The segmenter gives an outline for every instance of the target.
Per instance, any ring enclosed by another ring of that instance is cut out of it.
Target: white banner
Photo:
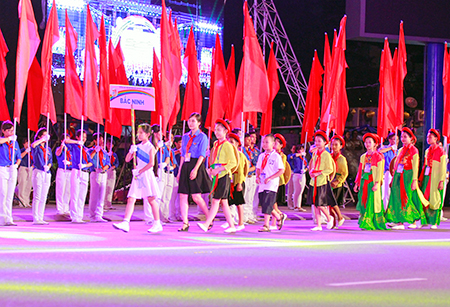
[[[152,87],[147,87],[133,86],[110,84],[110,108],[128,109],[132,108],[136,110],[147,111],[155,111],[155,89]]]

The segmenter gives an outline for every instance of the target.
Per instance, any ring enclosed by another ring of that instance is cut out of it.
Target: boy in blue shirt
[[[114,191],[116,180],[116,170],[119,166],[119,161],[118,157],[116,153],[112,151],[112,142],[106,142],[107,152],[108,150],[108,155],[110,163],[110,167],[107,171],[107,177],[104,208],[106,210],[114,210],[116,209],[112,206],[113,194],[114,196]]]
[[[58,166],[56,177],[56,202],[57,214],[62,216],[69,217],[69,210],[70,196],[71,186],[70,182],[71,178],[72,162],[72,154],[64,142],[70,138],[68,134],[63,134],[62,137],[63,141],[62,141],[60,146],[56,149],[56,155]]]
[[[24,138],[22,142],[23,147],[21,150],[21,161],[20,165],[18,169],[18,183],[17,187],[18,193],[18,197],[20,201],[20,207],[31,207],[30,201],[30,197],[32,188],[32,161],[31,150],[30,145],[27,138]]]

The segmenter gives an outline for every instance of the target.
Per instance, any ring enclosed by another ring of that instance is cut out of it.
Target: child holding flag
[[[69,208],[70,198],[71,184],[70,182],[72,166],[72,155],[70,151],[64,142],[70,138],[68,134],[63,134],[62,137],[63,141],[62,141],[60,146],[56,150],[56,155],[58,166],[56,177],[56,202],[57,214],[61,216],[69,216]]]

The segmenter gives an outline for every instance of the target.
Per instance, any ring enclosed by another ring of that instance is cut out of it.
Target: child
[[[213,177],[212,199],[211,208],[206,220],[205,223],[198,223],[198,225],[203,231],[207,232],[218,211],[220,204],[222,204],[222,208],[228,224],[230,226],[223,232],[232,233],[236,232],[233,219],[229,208],[228,199],[230,195],[231,181],[232,173],[237,169],[239,156],[237,155],[237,151],[226,139],[227,133],[231,130],[228,123],[222,119],[218,119],[215,123],[215,128],[214,132],[218,140],[214,144],[209,161],[210,167],[208,171],[211,177]]]
[[[428,202],[424,197],[418,185],[419,153],[417,148],[414,145],[416,138],[410,128],[405,127],[402,129],[401,140],[403,146],[399,151],[395,161],[394,168],[395,173],[391,185],[391,191],[388,208],[386,214],[386,220],[391,223],[389,226],[393,225],[391,229],[398,230],[405,230],[403,223],[411,223],[408,227],[413,229],[417,228],[416,221],[420,219],[422,221],[422,225],[426,225],[426,218],[423,209],[423,205],[428,206]]]
[[[389,170],[390,165],[392,160],[396,157],[397,153],[398,141],[398,137],[394,132],[389,133],[387,138],[389,142],[389,144],[381,147],[379,151],[381,153],[384,155],[385,165],[384,176],[382,188],[383,201],[384,209],[386,210],[389,202],[390,190],[390,184],[392,180],[392,176]]]
[[[255,163],[257,162],[260,154],[261,154],[260,150],[257,146],[256,148],[257,138],[258,140],[257,134],[255,130],[250,130],[249,135],[250,133],[250,150],[253,156],[253,161],[257,161]],[[253,209],[253,217],[251,221],[251,222],[255,222],[258,220],[257,215],[257,214],[259,203],[258,194],[259,196],[259,190],[256,186],[256,177],[255,180],[255,187],[254,191],[253,204],[252,203]]]
[[[322,231],[321,220],[321,214],[323,213],[327,219],[327,229],[333,228],[334,218],[329,214],[327,206],[335,207],[337,204],[332,191],[330,181],[334,177],[335,169],[335,164],[330,154],[325,150],[325,146],[328,142],[328,137],[324,131],[319,130],[314,134],[315,148],[309,167],[309,173],[311,177],[307,200],[307,204],[314,205],[314,210],[317,226],[311,229],[313,231]]]
[[[86,147],[84,145],[88,136],[85,131],[79,130],[76,133],[77,140],[67,139],[66,138],[65,143],[69,150],[72,156],[72,161],[73,161],[71,173],[71,197],[69,206],[70,208],[70,216],[73,224],[83,224],[87,222],[83,221],[84,213],[84,209],[89,183],[89,175],[90,169],[93,165],[89,154]]]
[[[188,120],[188,125],[191,131],[183,135],[182,140],[181,155],[180,170],[177,179],[179,185],[178,190],[180,201],[180,209],[183,222],[183,226],[178,231],[189,231],[188,210],[189,207],[188,200],[190,194],[193,200],[200,208],[207,217],[208,215],[208,209],[204,199],[202,197],[202,193],[209,193],[211,190],[211,184],[210,179],[206,171],[204,160],[206,156],[206,150],[208,146],[208,137],[204,133],[200,131],[201,115],[197,113],[192,113]]]
[[[110,167],[107,171],[107,177],[104,208],[106,210],[114,210],[116,209],[112,206],[113,194],[114,196],[114,191],[116,180],[116,170],[119,166],[119,161],[118,157],[116,153],[112,151],[112,136],[111,138],[111,142],[107,142],[106,145],[108,153],[110,165]]]
[[[427,142],[430,146],[425,152],[424,165],[420,179],[421,189],[425,198],[430,202],[429,206],[425,210],[425,214],[427,219],[427,223],[431,224],[431,229],[437,229],[437,227],[440,223],[441,212],[443,204],[443,194],[444,184],[446,177],[446,172],[447,158],[443,148],[438,145],[438,141],[440,140],[440,135],[438,131],[434,129],[430,129],[427,135]]]
[[[137,145],[132,145],[125,159],[126,162],[130,162],[135,154],[137,161],[137,165],[135,169],[133,169],[133,177],[128,196],[127,204],[124,219],[122,222],[113,224],[114,228],[121,230],[125,232],[129,232],[130,228],[129,224],[134,210],[136,199],[146,199],[151,207],[153,216],[155,220],[152,227],[147,231],[150,233],[155,233],[160,232],[163,230],[159,215],[159,208],[157,200],[161,195],[153,170],[155,159],[155,155],[156,151],[149,139],[152,134],[150,124],[145,123],[138,126],[137,134],[138,138],[141,143]]]
[[[358,224],[361,229],[370,230],[386,230],[385,211],[384,211],[381,188],[383,179],[384,167],[384,162],[383,155],[376,150],[379,140],[378,134],[366,133],[363,137],[363,141],[366,148],[367,152],[361,156],[358,173],[355,182],[354,191],[358,192],[359,189],[358,198],[357,209],[360,213]]]
[[[169,219],[172,221],[180,221],[182,220],[180,211],[180,207],[178,191],[178,181],[174,178],[177,178],[180,169],[179,168],[181,158],[181,154],[182,138],[179,134],[174,137],[174,142],[175,148],[171,149],[174,160],[175,167],[173,171],[174,177],[172,194],[170,199],[169,208],[170,212]]]
[[[20,149],[19,144],[17,141],[17,137],[14,133],[14,127],[11,121],[4,121],[1,126],[2,136],[0,139],[0,226],[18,226],[13,222],[12,213],[12,207],[15,187],[17,182],[17,169],[21,161]]]
[[[106,193],[107,171],[110,166],[110,160],[108,154],[104,149],[104,138],[102,134],[96,133],[93,135],[94,141],[93,139],[94,147],[89,152],[92,163],[90,177],[91,186],[90,191],[89,202],[90,218],[91,222],[107,222],[107,220],[103,219],[105,195]]]
[[[246,186],[244,194],[245,201],[244,208],[244,219],[247,223],[252,224],[256,223],[257,217],[257,212],[256,212],[258,204],[256,204],[256,209],[254,213],[253,209],[253,205],[255,197],[255,194],[257,194],[256,177],[256,165],[258,157],[253,150],[251,146],[251,135],[246,132],[244,139],[244,143],[243,152],[250,165],[249,168],[246,180],[245,179]]]
[[[44,213],[49,189],[51,182],[51,174],[50,169],[52,165],[52,153],[50,148],[47,143],[50,137],[47,132],[46,128],[41,128],[36,132],[35,140],[32,144],[33,166],[33,205],[32,203],[33,219],[34,225],[48,225],[49,223],[44,220]]]
[[[290,184],[289,188],[288,201],[292,201],[291,207],[295,211],[299,211],[303,212],[307,211],[302,207],[302,196],[304,189],[306,185],[306,176],[307,166],[306,154],[304,146],[299,144],[300,145],[293,146],[294,152],[288,156],[288,161],[291,167],[293,172],[292,179],[289,183]]]
[[[345,141],[343,137],[339,135],[336,135],[332,137],[331,141],[332,157],[336,167],[336,174],[331,182],[331,186],[338,206],[330,207],[330,214],[333,216],[334,220],[333,228],[341,227],[345,221],[339,209],[339,205],[343,205],[344,191],[343,185],[347,178],[348,174],[348,167],[347,160],[341,153],[342,148],[345,147]]]
[[[274,148],[277,153],[281,156],[283,162],[284,168],[284,172],[280,177],[279,186],[277,191],[277,195],[276,202],[274,205],[274,209],[278,214],[282,216],[281,226],[283,225],[287,217],[288,216],[280,211],[279,206],[284,204],[286,201],[286,185],[290,181],[291,173],[291,169],[286,156],[281,150],[286,147],[286,141],[284,137],[280,134],[274,134],[275,140]],[[275,229],[281,230],[282,227],[277,227],[275,219],[272,222],[271,230],[277,230]]]
[[[18,191],[18,197],[20,201],[22,207],[31,207],[30,201],[30,197],[32,186],[32,162],[31,149],[28,142],[28,138],[24,138],[22,143],[23,147],[21,150],[21,162],[18,171],[18,183],[17,187]]]
[[[281,229],[283,221],[283,217],[272,208],[276,201],[277,193],[279,186],[280,177],[284,172],[284,164],[281,157],[274,149],[275,137],[271,134],[267,134],[263,140],[263,148],[265,152],[259,156],[256,167],[256,182],[258,186],[258,198],[262,208],[262,212],[264,215],[264,226],[257,231],[262,232],[270,232],[270,228],[269,225],[271,216],[277,219],[279,228]]]
[[[58,166],[56,177],[56,206],[58,215],[68,217],[70,214],[69,207],[71,186],[70,182],[72,166],[72,156],[70,151],[65,144],[65,140],[70,139],[68,134],[63,134],[62,137],[63,141],[62,141],[60,146],[56,150],[56,155]]]
[[[245,181],[248,171],[248,161],[246,157],[238,148],[241,147],[241,143],[240,139],[238,135],[233,133],[228,133],[228,140],[236,149],[239,153],[239,164],[237,170],[233,173],[232,186],[229,201],[229,203],[237,206],[237,210],[239,219],[238,225],[235,230],[240,231],[245,229],[244,222],[244,208],[243,206],[245,202],[244,196],[245,192]]]

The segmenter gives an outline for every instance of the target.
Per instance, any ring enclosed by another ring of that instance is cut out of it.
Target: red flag
[[[40,117],[41,112],[41,103],[43,88],[43,83],[44,83],[42,70],[36,58],[34,60],[30,68],[27,86],[27,104],[28,106],[27,111],[28,125],[28,129],[35,132],[39,129],[38,125]]]
[[[247,122],[253,126],[253,128],[257,128],[257,112],[244,112],[244,121],[246,124],[247,126]]]
[[[234,105],[234,112],[238,112],[241,110],[244,112],[265,112],[269,99],[270,93],[265,64],[260,45],[258,41],[248,9],[247,1],[244,1],[244,53],[239,75]]]
[[[220,35],[216,34],[215,48],[214,50],[212,66],[211,77],[210,100],[209,107],[205,123],[205,128],[212,128],[214,124],[217,119],[223,119],[226,109],[229,104],[230,98],[229,88],[227,80],[227,72],[225,64],[221,45],[219,36]]]
[[[191,28],[184,56],[184,64],[188,71],[188,79],[184,99],[184,103],[182,113],[182,120],[188,120],[189,116],[194,112],[201,113],[203,100],[201,87],[200,85],[198,67],[197,57],[197,53],[195,45],[194,34],[192,26]],[[216,39],[216,48],[217,46],[217,37]],[[212,83],[211,88],[210,93],[212,89]],[[210,105],[211,107],[211,100]]]
[[[153,48],[153,72],[152,85],[155,89],[155,111],[151,111],[151,122],[154,123],[159,123],[160,119],[160,116],[162,116],[162,111],[163,107],[161,104],[161,81],[160,77],[161,77],[160,73],[161,69],[161,64],[156,54],[155,48],[154,50]]]
[[[448,43],[445,43],[444,55],[443,76],[443,83],[444,91],[443,89],[444,99],[444,111],[443,118],[442,135],[448,138],[450,135],[450,55],[447,50]]]
[[[109,134],[116,137],[120,138],[122,133],[122,125],[119,119],[121,109],[112,108],[111,111],[111,119],[106,121],[105,126],[105,131]],[[114,67],[114,54],[115,50],[111,39],[109,42],[108,48],[109,58],[108,56],[109,76],[109,80],[111,84],[117,84],[116,71]]]
[[[406,63],[407,59],[405,42],[403,26],[403,20],[400,24],[399,42],[398,47],[394,55],[393,66],[393,80],[394,92],[395,98],[394,105],[396,116],[394,123],[395,127],[403,127],[404,111],[403,90],[404,88],[403,83],[407,73],[407,68]]]
[[[103,124],[103,118],[102,107],[101,107],[97,83],[98,68],[95,51],[94,42],[99,38],[100,34],[95,24],[92,19],[90,9],[88,4],[87,8],[86,27],[85,61],[84,78],[83,84],[84,94],[83,110],[82,108],[83,115],[98,124]]]
[[[380,84],[379,101],[379,106],[377,122],[377,134],[381,137],[386,138],[389,131],[393,131],[395,128],[394,122],[395,118],[395,111],[393,108],[394,97],[394,93],[392,77],[392,68],[393,62],[389,46],[388,40],[386,37],[384,47],[382,54],[380,64],[380,73],[379,80]]]
[[[23,103],[24,95],[27,83],[28,73],[37,51],[40,41],[33,9],[32,5],[30,0],[20,0],[18,7],[20,21],[19,26],[19,32],[16,63],[16,86],[14,106],[14,117],[19,123]]]
[[[8,52],[9,51],[5,41],[2,33],[0,29],[0,121],[10,120],[10,117],[8,109],[6,100],[5,81],[8,72],[7,69],[5,57]]]
[[[346,74],[345,69],[348,67],[345,59],[346,41],[345,27],[347,16],[344,16],[341,21],[340,26],[339,35],[335,44],[333,47],[332,62],[332,66],[329,79],[327,79],[327,95],[328,105],[325,111],[325,118],[321,120],[322,124],[325,120],[329,129],[335,129],[336,134],[342,135],[344,131],[346,119],[347,118],[349,109],[346,90]]]
[[[74,55],[77,45],[77,34],[70,22],[69,17],[66,9],[66,19],[65,23],[66,31],[66,38],[65,61],[65,112],[69,114],[74,118],[81,120],[81,113],[83,98],[83,91],[79,77],[77,73]]]
[[[230,101],[228,106],[226,110],[225,117],[233,121],[232,117],[232,113],[235,95],[236,90],[236,86],[235,65],[235,54],[234,45],[232,45],[231,48],[231,53],[227,68],[227,79],[228,87],[230,95]]]
[[[100,104],[102,109],[103,117],[106,121],[111,120],[112,115],[111,113],[109,91],[110,85],[108,66],[107,44],[106,42],[107,40],[103,15],[102,14],[100,29],[99,45],[100,55],[100,71],[99,92]]]
[[[322,76],[324,72],[317,54],[317,50],[315,50],[314,56],[313,60],[309,79],[308,83],[308,87],[305,105],[305,109],[301,137],[301,143],[305,143],[305,138],[307,142],[312,141],[316,125],[319,118],[320,112],[320,90],[322,86]],[[306,138],[306,132],[308,132],[308,137]]]
[[[279,66],[275,57],[273,49],[273,41],[271,47],[267,69],[268,81],[269,79],[270,95],[269,102],[267,107],[266,112],[263,112],[261,122],[261,130],[260,134],[265,135],[271,133],[272,121],[272,107],[273,109],[272,103],[276,96],[280,88],[278,73]]]
[[[179,111],[181,107],[181,100],[180,96],[179,83],[182,75],[181,56],[181,42],[178,30],[177,21],[176,19],[174,25],[172,28],[172,32],[170,37],[171,45],[171,51],[173,59],[174,68],[175,72],[176,80],[178,80],[175,85],[176,91],[176,97],[173,109],[170,113],[169,123],[169,129],[176,124]]]
[[[43,83],[42,92],[41,105],[40,113],[45,116],[49,116],[52,123],[55,124],[56,122],[56,114],[54,101],[52,89],[52,62],[53,54],[52,50],[53,46],[59,39],[59,28],[57,12],[55,2],[55,0],[53,0],[53,4],[50,12],[46,27],[42,50],[41,59]]]
[[[120,39],[114,51],[113,58],[114,65],[116,72],[116,84],[129,85],[128,78],[126,74],[124,63],[124,58],[123,53],[121,48],[121,44]],[[118,109],[118,117],[121,124],[125,126],[131,126],[131,112],[128,110],[122,109]]]
[[[161,77],[161,102],[162,108],[161,112],[162,116],[162,125],[161,130],[164,135],[176,100],[179,87],[179,83],[181,75],[181,65],[179,68],[176,59],[176,46],[174,42],[174,38],[172,24],[167,18],[165,1],[163,0],[162,3],[161,30],[161,69],[160,73]]]
[[[324,74],[323,88],[322,97],[322,105],[321,114],[320,129],[324,131],[327,129],[327,115],[329,111],[329,104],[330,100],[327,99],[327,87],[328,81],[330,77],[332,65],[332,59],[330,49],[329,41],[327,33],[325,33],[324,56],[324,69],[325,67]],[[335,45],[337,34],[335,29],[334,34],[333,46]],[[312,139],[312,134],[310,138],[307,139]],[[314,130],[313,128],[312,132],[313,134]],[[305,119],[307,117],[304,117],[304,121]]]

